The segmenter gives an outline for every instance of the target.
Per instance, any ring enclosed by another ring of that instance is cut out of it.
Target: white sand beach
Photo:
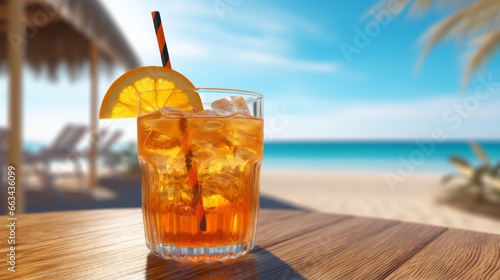
[[[472,213],[435,202],[446,190],[439,182],[441,176],[436,174],[417,174],[409,177],[393,191],[389,188],[383,174],[353,173],[336,174],[307,172],[273,172],[261,173],[261,194],[298,206],[318,211],[371,217],[392,219],[485,232],[500,234],[500,220],[493,218]]]

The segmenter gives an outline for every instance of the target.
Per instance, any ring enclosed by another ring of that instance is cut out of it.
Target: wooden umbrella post
[[[97,121],[98,113],[98,76],[99,54],[99,48],[95,42],[90,42],[91,47],[90,62],[90,78],[91,82],[90,103],[90,129],[91,137],[90,146],[89,163],[88,184],[89,190],[95,187],[97,183],[97,168],[98,146],[99,137],[100,135],[98,131],[98,119]]]
[[[8,0],[7,5],[7,44],[8,69],[9,81],[9,118],[8,149],[7,164],[14,169],[15,176],[11,176],[15,185],[15,214],[24,212],[25,207],[24,196],[24,190],[22,184],[22,160],[23,156],[22,145],[22,132],[23,128],[22,113],[22,102],[23,98],[22,85],[22,67],[23,63],[25,46],[23,41],[9,40],[14,37],[21,37],[23,33],[23,27],[22,20],[24,16],[24,0]],[[5,170],[0,171],[5,173]],[[8,215],[11,212],[7,211]]]

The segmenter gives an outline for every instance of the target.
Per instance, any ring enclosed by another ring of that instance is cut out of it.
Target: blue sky
[[[500,121],[500,87],[484,99],[474,99],[474,89],[481,85],[478,75],[500,82],[500,70],[497,57],[475,76],[467,89],[462,90],[460,84],[470,49],[451,40],[437,46],[426,59],[418,72],[416,68],[421,47],[418,43],[420,36],[446,13],[434,11],[424,16],[408,15],[406,11],[392,15],[384,24],[373,22],[374,15],[367,12],[377,1],[285,1],[244,0],[134,1],[103,0],[108,9],[144,65],[159,65],[160,61],[149,11],[157,10],[161,13],[173,66],[199,87],[220,87],[244,89],[262,93],[265,97],[266,136],[268,140],[313,139],[320,140],[417,139],[430,137],[433,129],[442,128],[451,139],[500,139],[500,130],[495,129]],[[89,83],[87,69],[83,69],[81,79],[71,83],[63,72],[57,83],[48,82],[44,73],[38,77],[28,68],[25,73],[25,139],[49,142],[66,122],[88,123],[88,101]],[[102,121],[101,125],[124,129],[126,133],[125,139],[135,139],[135,120]],[[103,72],[99,86],[101,98],[109,85],[125,70],[118,67],[109,75]],[[365,45],[355,44],[360,29],[365,35],[367,29],[373,31]],[[452,110],[465,102],[470,110],[461,115]],[[342,49],[348,45],[358,48],[348,59]],[[0,76],[0,86],[7,92],[6,75]],[[6,125],[6,113],[0,117],[0,125]],[[0,104],[6,104],[6,94],[1,94]],[[469,94],[469,100],[460,94],[461,90]]]

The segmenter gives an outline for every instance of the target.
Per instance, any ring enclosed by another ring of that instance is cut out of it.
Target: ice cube
[[[231,96],[226,98],[217,100],[212,103],[212,109],[215,114],[222,116],[227,116],[231,115],[240,114],[246,116],[252,116],[245,101],[242,97]]]
[[[211,110],[203,110],[196,113],[197,118],[198,117],[205,116],[215,116],[215,113]]]
[[[172,135],[169,135],[157,130],[152,130],[144,141],[145,150],[152,154],[157,154],[163,156],[167,156],[176,157],[181,151],[182,142],[181,139]]]
[[[252,148],[254,147],[247,147],[240,145],[241,146],[236,146],[234,149],[234,155],[235,157],[240,159],[247,160],[252,159],[257,157],[258,153],[258,151],[254,149]]]
[[[197,160],[201,162],[207,159],[209,159],[217,155],[217,149],[212,145],[208,143],[197,143],[193,145],[192,145],[191,149],[194,157],[196,157]]]
[[[187,114],[191,116],[201,117],[202,116],[213,116],[215,115],[212,110],[202,110],[195,108],[190,109],[185,111],[183,111]]]
[[[177,108],[173,107],[163,107],[160,111],[163,117],[173,117],[184,116],[188,113],[187,112]]]
[[[240,177],[235,175],[233,170],[230,171],[228,167],[224,167],[221,171],[214,173],[210,172],[206,169],[202,170],[199,176],[199,182],[202,187],[202,194],[205,199],[213,198],[214,195],[221,196],[224,200],[231,201],[235,201],[239,197],[241,197],[241,187],[243,184]]]
[[[248,159],[235,158],[232,154],[232,152],[228,146],[228,150],[224,151],[206,158],[199,163],[198,176],[199,183],[202,188],[202,192],[205,209],[209,209],[224,206],[226,202],[234,203],[244,198],[243,194],[247,191],[246,187],[249,180],[250,168]]]

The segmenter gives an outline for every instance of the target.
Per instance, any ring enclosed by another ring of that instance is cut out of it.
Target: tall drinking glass
[[[142,171],[142,204],[144,224],[147,245],[153,253],[163,258],[184,262],[208,262],[221,261],[243,255],[254,246],[259,203],[259,176],[263,150],[263,124],[262,113],[263,97],[259,94],[245,91],[224,89],[188,89],[199,94],[205,111],[184,111],[166,108],[147,114],[140,114],[137,121],[138,155]]]

